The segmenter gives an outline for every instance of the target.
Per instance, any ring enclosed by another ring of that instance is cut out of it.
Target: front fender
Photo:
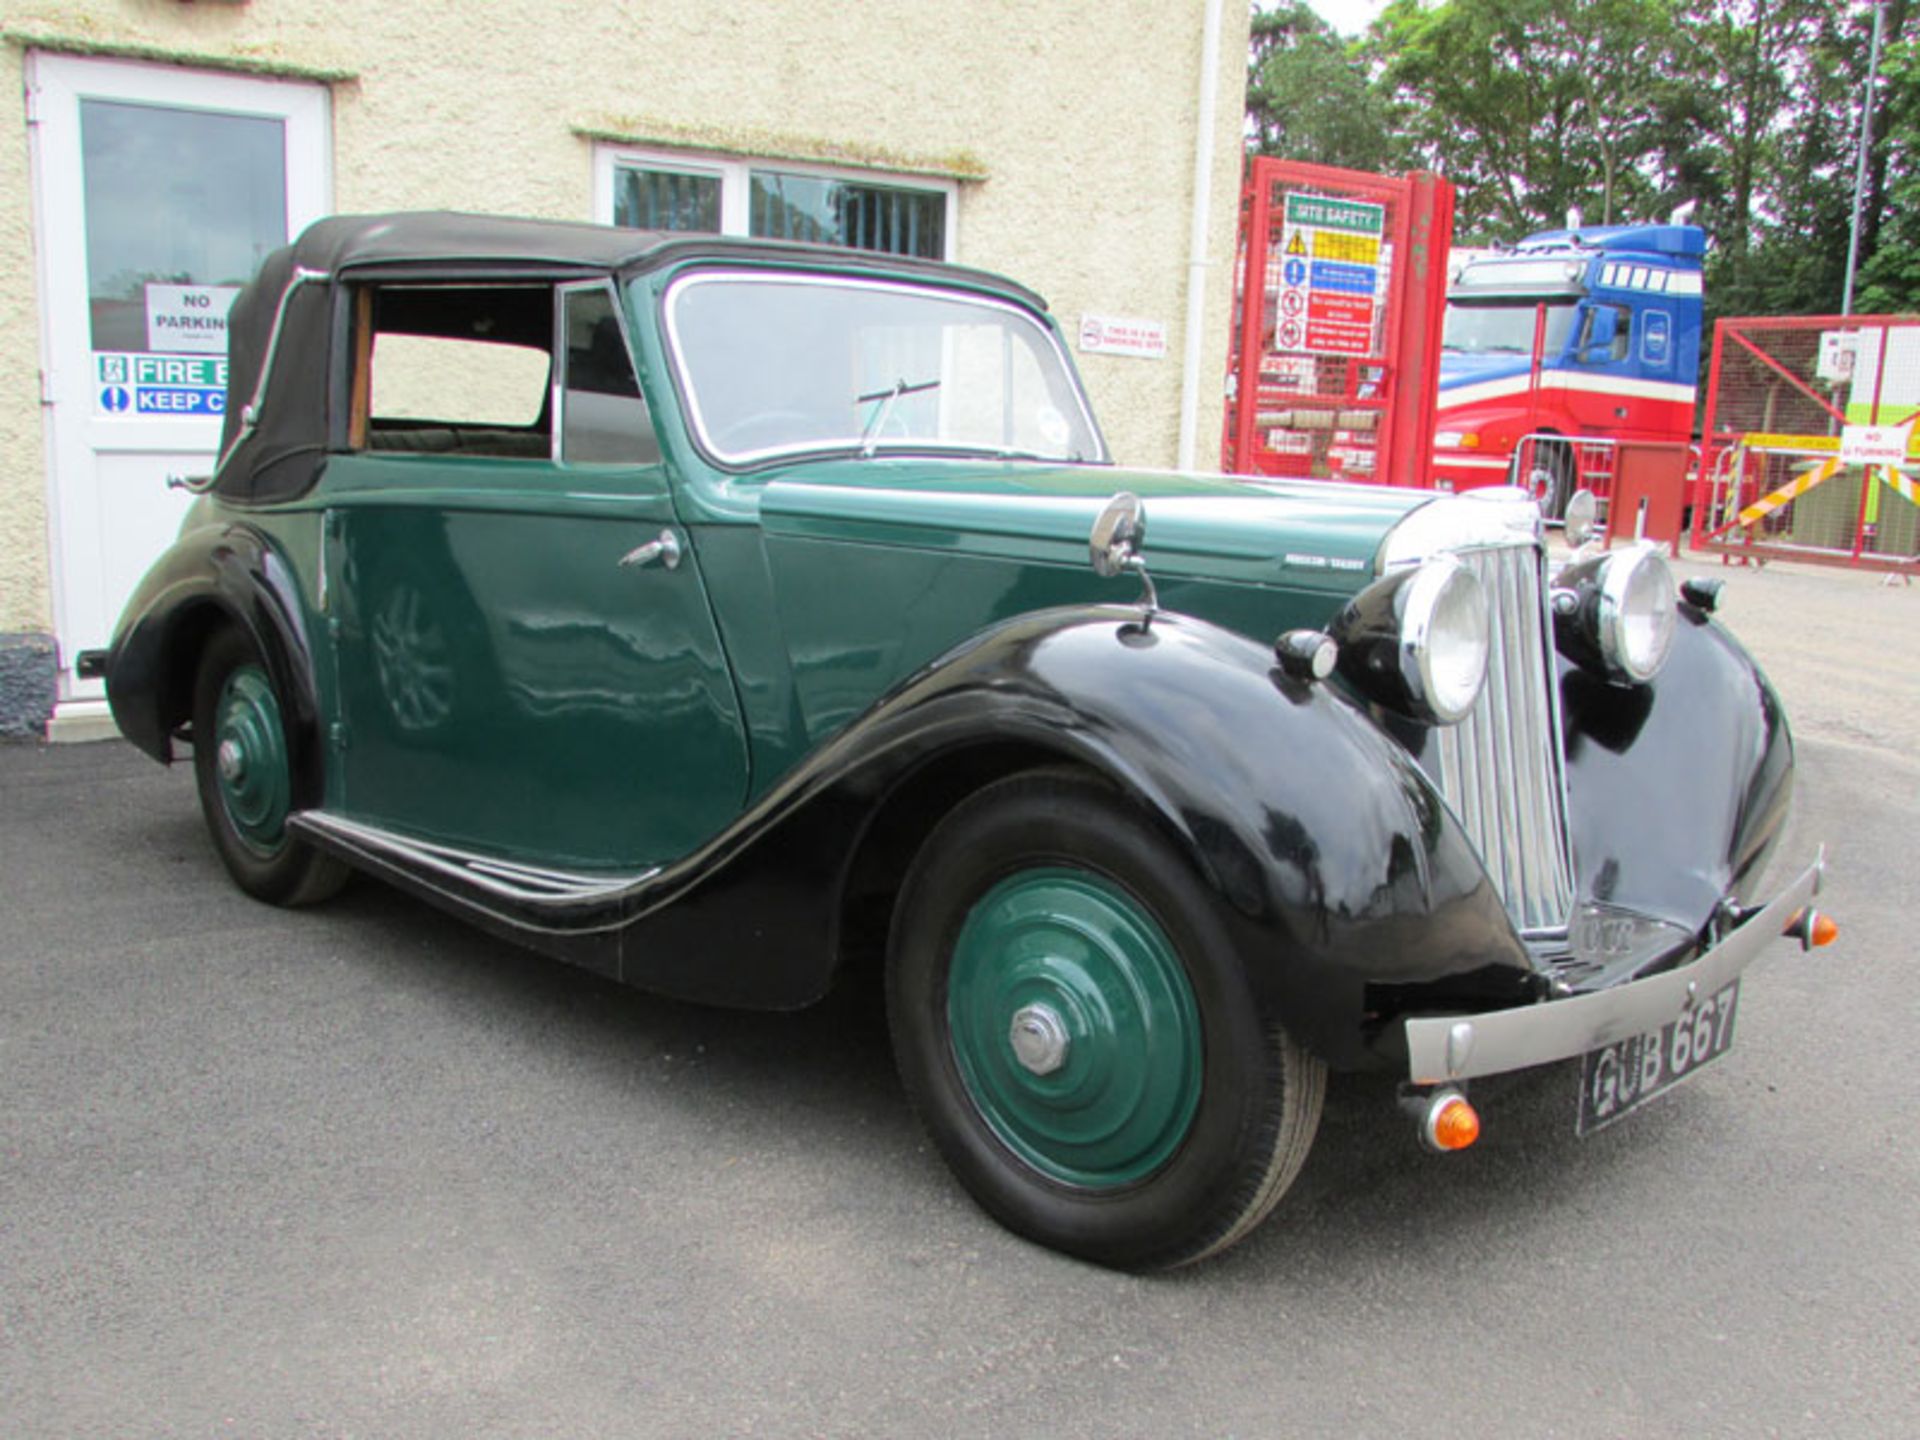
[[[1653,682],[1632,688],[1613,686],[1563,659],[1560,668],[1570,819],[1581,896],[1662,919],[1697,935],[1725,896],[1748,899],[1784,826],[1792,791],[1793,745],[1781,701],[1752,658],[1726,630],[1695,608],[1682,604],[1670,654]]]
[[[310,804],[319,796],[318,708],[313,677],[313,653],[296,575],[266,535],[251,525],[231,522],[188,529],[141,580],[118,623],[106,664],[106,689],[117,726],[132,743],[165,764],[173,759],[172,734],[191,717],[193,683],[201,644],[212,628],[231,623],[245,630],[264,659],[286,713],[296,798]]]
[[[1236,634],[1188,617],[1161,615],[1144,627],[1136,609],[1100,607],[1040,612],[991,630],[908,683],[835,742],[874,757],[918,750],[930,760],[973,743],[1014,740],[1080,761],[1131,794],[1189,857],[1233,923],[1249,973],[1301,1041],[1336,1064],[1366,1064],[1366,986],[1462,983],[1477,993],[1530,999],[1534,969],[1472,847],[1422,771],[1365,714],[1328,687],[1285,677],[1266,649]]]

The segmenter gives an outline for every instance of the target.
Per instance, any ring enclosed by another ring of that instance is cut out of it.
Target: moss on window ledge
[[[727,125],[687,125],[646,117],[617,116],[573,126],[573,133],[584,139],[653,148],[703,151],[750,158],[826,164],[979,183],[988,178],[987,166],[977,155],[967,150],[930,154],[898,150],[891,147]]]
[[[205,70],[272,78],[295,79],[331,85],[357,84],[359,77],[356,71],[314,65],[268,53],[210,53],[178,49],[164,45],[94,36],[8,27],[0,30],[0,42],[21,50],[39,50],[53,53],[163,63]]]

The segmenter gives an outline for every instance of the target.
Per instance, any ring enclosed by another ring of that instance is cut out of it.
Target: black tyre
[[[1145,1271],[1187,1263],[1233,1244],[1266,1216],[1297,1174],[1315,1134],[1324,1093],[1324,1065],[1293,1043],[1250,985],[1213,897],[1176,850],[1121,797],[1088,779],[1053,771],[1014,776],[982,790],[943,819],[914,860],[900,895],[889,945],[887,1010],[905,1088],[948,1164],[979,1204],[1011,1229],[1042,1244],[1112,1266]]]
[[[237,628],[220,631],[203,650],[196,677],[193,712],[194,766],[200,802],[216,851],[240,888],[260,900],[291,906],[315,903],[337,892],[350,873],[345,865],[293,837],[285,826],[293,807],[289,748],[282,708],[269,672],[251,641]]]

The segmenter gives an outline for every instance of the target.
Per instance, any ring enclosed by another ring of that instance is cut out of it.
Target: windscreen
[[[1512,354],[1525,357],[1532,354],[1537,314],[1536,302],[1498,304],[1450,301],[1445,314],[1443,349],[1470,354]],[[1576,307],[1571,302],[1546,305],[1545,356],[1560,354],[1569,335]]]
[[[666,298],[667,329],[693,426],[704,449],[726,464],[750,464],[769,457],[809,452],[953,452],[1073,462],[1104,460],[1102,445],[1080,387],[1051,330],[1019,306],[957,291],[844,277],[707,271],[677,281]]]

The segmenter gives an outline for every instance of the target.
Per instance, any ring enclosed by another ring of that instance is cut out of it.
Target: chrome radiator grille
[[[1457,550],[1454,557],[1476,573],[1485,588],[1491,614],[1491,648],[1484,691],[1465,721],[1435,730],[1423,763],[1479,852],[1516,926],[1524,933],[1565,932],[1575,901],[1561,753],[1559,708],[1541,552],[1532,545]]]

